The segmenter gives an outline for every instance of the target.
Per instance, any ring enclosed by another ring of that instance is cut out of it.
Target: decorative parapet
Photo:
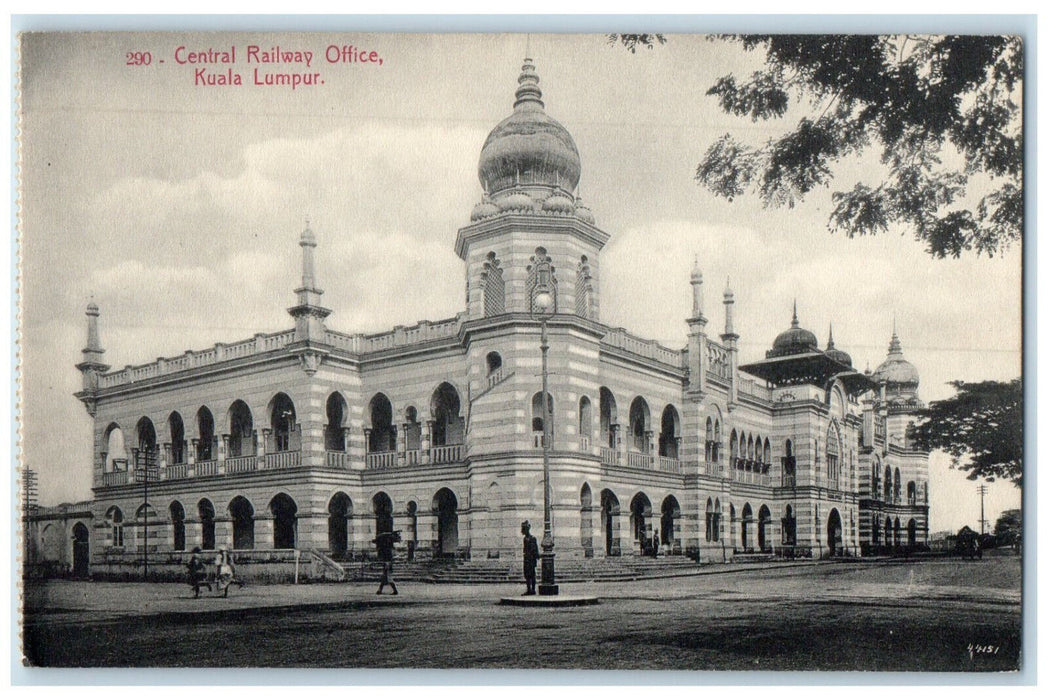
[[[636,355],[668,365],[676,369],[684,369],[684,359],[682,350],[672,350],[652,340],[644,339],[634,335],[622,328],[613,328],[608,331],[601,342],[609,347],[626,351]]]
[[[212,347],[201,351],[188,351],[182,355],[172,358],[159,358],[154,362],[109,372],[98,377],[98,389],[106,389],[158,378],[184,371],[281,350],[295,343],[294,329],[267,334],[260,333],[249,339],[230,344],[218,343]],[[355,354],[363,354],[456,337],[459,333],[465,314],[460,314],[453,318],[435,322],[423,321],[414,326],[406,327],[399,326],[390,331],[374,335],[348,334],[327,330],[323,342],[336,349]]]
[[[772,390],[765,386],[760,384],[755,380],[740,376],[739,383],[738,393],[765,401],[772,402]]]
[[[730,353],[728,349],[724,346],[707,339],[706,343],[707,361],[707,375],[723,381],[730,382],[732,373]]]
[[[128,366],[121,370],[108,372],[99,377],[98,388],[104,389],[161,377],[192,369],[282,349],[293,343],[295,334],[294,329],[270,334],[256,334],[253,338],[230,344],[218,343],[214,346],[202,351],[189,351],[180,356],[172,358],[159,358],[155,362],[136,366]]]

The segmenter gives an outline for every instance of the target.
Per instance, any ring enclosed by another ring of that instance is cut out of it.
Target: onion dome
[[[811,332],[800,327],[797,315],[796,302],[794,302],[793,316],[790,328],[778,335],[774,340],[772,349],[767,353],[767,357],[777,357],[818,351],[817,337]]]
[[[906,360],[903,355],[898,335],[893,331],[887,358],[873,373],[872,378],[879,384],[885,384],[889,390],[915,391],[919,383],[919,374],[915,366]]]
[[[558,187],[572,193],[578,184],[581,172],[581,163],[577,148],[569,132],[559,123],[545,113],[538,77],[531,59],[526,57],[521,70],[513,113],[497,125],[489,134],[481,151],[478,170],[480,182],[486,192],[495,193],[516,186],[542,185]]]
[[[470,220],[475,222],[476,221],[496,215],[499,213],[499,209],[486,195],[481,202],[475,206],[471,214]]]
[[[558,214],[572,214],[575,208],[574,204],[568,197],[563,194],[557,193],[543,201],[542,206],[542,210],[547,213]]]
[[[528,194],[518,191],[498,199],[496,203],[500,211],[505,212],[533,212],[535,207],[535,202]]]
[[[584,205],[581,198],[577,196],[575,203],[575,213],[576,217],[587,223],[591,224],[595,224],[595,218],[591,210]]]
[[[848,353],[835,347],[832,332],[832,325],[830,323],[828,343],[825,352],[826,355],[835,361],[843,365],[850,367],[852,366],[852,358]]]
[[[700,284],[703,282],[703,276],[699,264],[698,254],[694,258],[693,267],[690,276],[691,283]]]

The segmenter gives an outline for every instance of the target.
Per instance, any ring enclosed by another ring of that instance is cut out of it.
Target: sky
[[[113,34],[30,35],[22,44],[22,244],[23,460],[39,474],[42,505],[90,498],[91,421],[74,393],[80,389],[79,363],[86,336],[84,309],[92,295],[101,310],[100,326],[106,361],[117,369],[293,326],[287,314],[300,273],[298,238],[307,218],[318,239],[317,270],[333,330],[374,333],[396,325],[451,317],[463,306],[464,265],[453,252],[455,235],[481,197],[476,164],[486,134],[510,112],[522,57],[531,48],[548,112],[572,133],[582,158],[581,196],[611,239],[602,255],[601,320],[676,348],[685,345],[692,261],[697,255],[705,280],[706,311],[713,333],[724,326],[720,295],[730,276],[742,363],[761,358],[777,334],[788,327],[795,298],[801,325],[813,331],[823,346],[831,322],[836,345],[850,353],[857,368],[876,367],[885,357],[894,319],[905,355],[920,370],[922,400],[950,397],[949,380],[1012,379],[1021,373],[1021,250],[1017,245],[1000,256],[934,260],[902,230],[854,241],[826,230],[831,191],[877,175],[875,157],[840,164],[837,183],[791,209],[763,209],[756,198],[718,199],[694,182],[694,169],[709,145],[726,132],[755,144],[791,126],[800,111],[769,125],[725,115],[706,91],[721,74],[747,75],[760,66],[760,55],[696,36],[671,35],[665,45],[633,55],[599,35]],[[178,65],[175,52],[239,49],[235,69],[250,84],[254,65],[243,62],[251,44],[314,53],[308,73],[320,72],[324,85],[297,88],[194,86],[195,65]],[[937,454],[931,457],[931,531],[978,525],[977,486]],[[990,526],[1001,509],[1019,507],[1020,492],[1008,483],[993,483],[985,502]],[[330,44],[374,51],[383,63],[328,63],[323,55]],[[150,65],[127,65],[143,52],[150,52]]]

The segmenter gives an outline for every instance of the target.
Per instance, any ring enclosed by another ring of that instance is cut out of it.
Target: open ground
[[[53,581],[27,586],[24,652],[30,665],[65,667],[172,667],[532,668],[721,670],[996,671],[1018,669],[1021,649],[1021,566],[1017,556],[996,556],[973,562],[946,559],[804,564],[622,582],[568,584],[563,594],[593,594],[602,598],[599,606],[555,609],[526,609],[496,605],[500,597],[519,594],[524,586],[401,584],[399,596],[375,596],[373,584],[338,584],[247,586],[225,599],[207,596],[195,600],[186,585]]]

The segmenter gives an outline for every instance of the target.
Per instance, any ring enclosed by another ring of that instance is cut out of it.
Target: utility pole
[[[977,492],[979,493],[981,502],[980,511],[980,534],[986,534],[986,526],[987,522],[985,518],[985,496],[989,487],[984,484],[977,487]]]
[[[23,470],[23,479],[22,483],[23,495],[23,536],[24,542],[23,577],[29,572],[31,547],[30,514],[37,509],[37,474],[27,466]]]
[[[135,468],[135,479],[140,480],[143,485],[143,545],[142,549],[143,557],[143,581],[148,581],[148,528],[150,507],[148,499],[148,488],[150,479],[158,479],[157,468],[158,448],[149,449],[143,448],[134,450]]]

